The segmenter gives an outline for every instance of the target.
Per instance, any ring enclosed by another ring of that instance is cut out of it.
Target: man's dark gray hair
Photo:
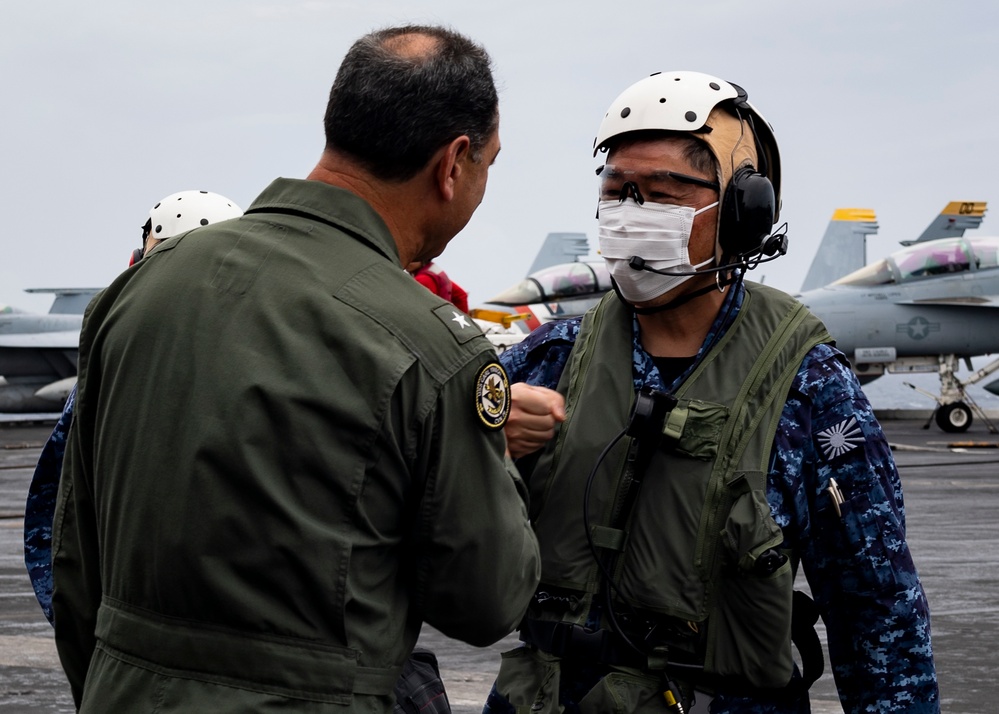
[[[681,140],[684,144],[682,155],[696,171],[716,176],[718,172],[718,164],[710,147],[703,141],[691,133],[674,131],[658,130],[640,130],[622,134],[605,143],[609,152],[619,147],[637,142],[668,138]]]
[[[328,149],[346,153],[379,179],[401,181],[413,177],[441,147],[463,134],[469,137],[474,159],[488,141],[498,124],[498,97],[492,75],[490,58],[483,48],[463,35],[442,27],[409,25],[375,31],[359,39],[346,54],[331,90],[324,123]]]

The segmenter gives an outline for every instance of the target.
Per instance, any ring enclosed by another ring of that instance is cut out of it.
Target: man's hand
[[[535,451],[545,445],[554,435],[555,424],[565,421],[564,399],[559,393],[548,388],[533,386],[523,383],[514,383],[511,387],[511,411],[504,429],[511,457],[519,458]]]

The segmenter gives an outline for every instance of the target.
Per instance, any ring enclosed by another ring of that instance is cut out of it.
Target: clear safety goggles
[[[719,182],[666,170],[637,171],[626,170],[611,164],[607,164],[596,168],[596,174],[599,180],[599,197],[601,201],[622,200],[630,196],[640,204],[647,200],[657,203],[676,203],[678,198],[689,196],[691,186],[704,187],[719,192],[720,188]]]

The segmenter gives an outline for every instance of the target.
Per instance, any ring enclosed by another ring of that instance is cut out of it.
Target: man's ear
[[[437,164],[436,179],[437,188],[444,200],[450,202],[454,197],[456,183],[463,170],[462,166],[471,151],[470,140],[467,135],[462,135],[449,142],[441,151]]]

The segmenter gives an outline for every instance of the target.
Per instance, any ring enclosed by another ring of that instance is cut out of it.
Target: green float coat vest
[[[764,574],[754,566],[759,555],[782,544],[783,534],[771,516],[766,494],[767,471],[774,437],[790,386],[808,350],[831,339],[821,322],[790,296],[760,285],[747,284],[744,304],[730,327],[674,394],[678,401],[665,421],[661,443],[652,456],[633,507],[624,505],[632,474],[627,460],[630,437],[622,438],[604,457],[591,482],[585,523],[582,493],[602,450],[626,427],[635,397],[632,373],[632,314],[612,293],[586,315],[558,389],[567,399],[567,419],[530,474],[531,516],[542,550],[541,594],[547,589],[579,592],[578,605],[556,613],[533,606],[529,616],[583,624],[603,580],[585,536],[587,526],[598,553],[612,554],[617,596],[638,612],[673,623],[709,677],[732,678],[755,687],[781,687],[792,674],[791,643],[792,562]],[[685,645],[671,641],[671,652]]]

